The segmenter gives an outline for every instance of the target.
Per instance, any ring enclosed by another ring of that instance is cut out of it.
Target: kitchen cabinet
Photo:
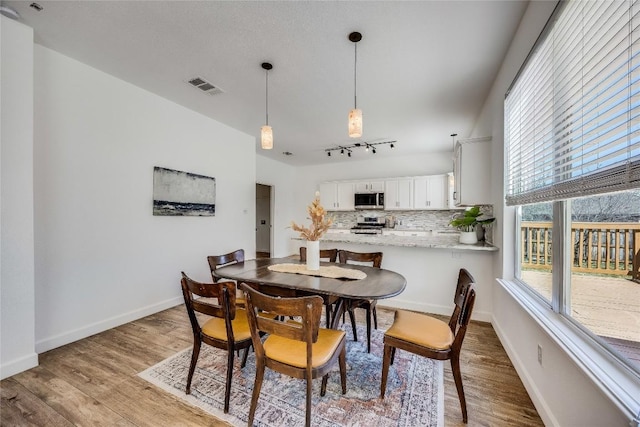
[[[491,191],[491,137],[485,137],[461,140],[456,141],[454,153],[454,190],[453,197],[455,206],[468,206],[492,204]]]
[[[385,181],[381,180],[382,181],[359,181],[355,182],[355,189],[354,189],[356,193],[377,192],[385,192]]]
[[[413,208],[413,178],[401,178],[399,179],[389,180],[385,181],[385,210],[408,210]]]
[[[439,209],[448,209],[448,202],[447,198],[448,194],[448,175],[433,175],[433,176],[414,177],[413,189],[414,187],[414,195],[413,208],[416,209],[434,210]]]
[[[350,211],[354,210],[354,184],[351,182],[326,182],[319,185],[320,190],[321,202],[327,211]]]

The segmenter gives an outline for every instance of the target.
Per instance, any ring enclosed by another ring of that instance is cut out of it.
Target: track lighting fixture
[[[363,148],[368,152],[370,151],[374,154],[378,153],[376,147],[382,145],[389,145],[392,149],[398,141],[394,141],[374,142],[356,143],[349,145],[340,145],[336,147],[332,148],[325,149],[325,151],[330,158],[332,151],[339,151],[343,156],[346,151],[348,157],[350,157],[354,149]]]

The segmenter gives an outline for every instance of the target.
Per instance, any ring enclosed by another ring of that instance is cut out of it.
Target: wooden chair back
[[[233,338],[233,332],[231,328],[231,320],[235,319],[236,311],[236,283],[227,281],[214,283],[203,283],[195,281],[182,272],[181,284],[186,308],[190,319],[194,334],[200,334],[200,327],[195,313],[198,312],[211,316],[225,319],[229,325],[228,335],[231,342]],[[207,299],[208,300],[195,299],[194,295]]]
[[[474,278],[465,268],[460,268],[454,298],[454,310],[449,321],[449,326],[452,332],[455,334],[457,329],[463,320],[463,314],[467,317],[467,313],[463,313],[463,307],[468,291],[468,285],[475,282]]]
[[[212,276],[214,282],[217,282],[219,279],[214,275],[214,271],[218,268],[228,265],[233,264],[240,262],[244,262],[245,258],[244,249],[239,249],[232,252],[226,254],[220,255],[208,256],[207,258],[210,268]]]
[[[383,252],[373,252],[367,253],[353,252],[345,250],[340,250],[338,254],[340,263],[345,264],[349,263],[349,261],[354,261],[360,263],[372,263],[372,266],[376,268],[381,268],[381,265],[383,256]]]
[[[338,249],[320,249],[320,259],[326,259],[330,262],[335,263],[337,259],[338,253]],[[305,262],[306,260],[306,255],[307,249],[303,246],[299,248],[300,257],[300,261]]]
[[[245,284],[241,284],[241,289],[245,290],[248,316],[252,335],[257,341],[254,345],[257,357],[261,355],[262,342],[259,338],[259,332],[276,335],[300,341],[306,341],[308,345],[308,353],[311,353],[311,344],[315,343],[318,338],[319,324],[323,299],[318,296],[310,296],[291,298],[274,297],[260,292]],[[301,322],[295,322],[280,320],[281,318],[272,318],[258,315],[261,312],[277,313],[282,316],[301,317]]]

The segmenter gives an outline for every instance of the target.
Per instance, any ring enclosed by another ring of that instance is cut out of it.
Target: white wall
[[[628,423],[624,416],[614,405],[555,343],[539,325],[501,285],[494,281],[493,298],[493,325],[532,399],[545,424],[551,426],[622,426]],[[494,239],[501,248],[495,263],[496,277],[513,278],[514,252],[514,222],[513,209],[504,207],[504,142],[503,127],[504,115],[503,102],[506,91],[554,8],[556,2],[531,2],[525,14],[474,130],[473,136],[493,135],[492,173],[494,214],[497,220],[494,230]],[[537,344],[543,347],[544,361],[541,367],[537,360]]]
[[[255,173],[253,167],[237,167],[255,164],[255,138],[240,132],[46,48],[35,45],[35,113],[34,158],[35,172],[36,350],[42,352],[182,302],[179,280],[182,269],[197,280],[211,280],[206,256],[244,248],[249,258],[255,256]],[[152,216],[152,179],[154,165],[216,177],[216,215],[212,217],[180,217]]]
[[[37,365],[34,335],[34,251],[33,194],[33,30],[1,15],[0,20],[0,82],[1,117],[0,122],[0,240],[1,244],[0,255],[0,378],[4,378]]]

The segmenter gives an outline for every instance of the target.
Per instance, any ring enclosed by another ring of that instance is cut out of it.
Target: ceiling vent
[[[210,95],[215,95],[224,92],[219,88],[208,82],[200,77],[196,77],[189,80],[188,81],[189,84]]]

